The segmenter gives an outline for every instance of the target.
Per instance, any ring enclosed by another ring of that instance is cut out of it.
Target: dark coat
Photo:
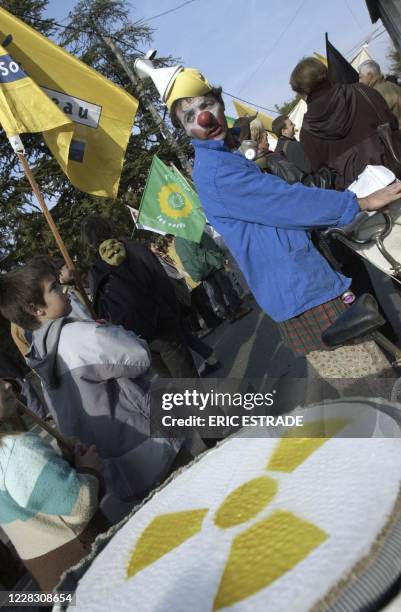
[[[324,81],[307,97],[308,109],[304,117],[300,138],[301,143],[312,164],[312,170],[316,171],[323,166],[329,166],[337,172],[336,189],[344,189],[354,181],[367,164],[388,165],[385,148],[377,133],[377,126],[384,121],[388,121],[394,131],[398,129],[398,122],[389,109],[386,102],[378,92],[361,84],[341,85]],[[366,92],[374,107],[364,98],[361,90]]]
[[[282,153],[274,151],[259,156],[255,161],[257,165],[264,171],[279,177],[286,181],[287,183],[292,184],[299,182],[309,187],[316,187],[324,189],[330,189],[334,188],[335,174],[330,172],[329,168],[323,167],[318,173],[305,173],[297,166],[286,158]]]
[[[282,152],[286,159],[297,167],[301,171],[306,174],[310,174],[312,171],[312,166],[301,144],[294,138],[290,138],[282,136],[278,139],[275,151],[278,152]]]
[[[166,273],[156,257],[149,250],[146,246],[123,240],[127,254],[124,261],[117,267],[109,264],[98,256],[90,269],[88,277],[95,307],[98,316],[114,324],[121,325],[126,329],[133,331],[138,335],[150,342],[165,332],[175,328],[177,324],[179,308],[173,287]]]

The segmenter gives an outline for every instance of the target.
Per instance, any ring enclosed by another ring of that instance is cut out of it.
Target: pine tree
[[[135,121],[135,128],[128,144],[118,197],[115,201],[105,198],[98,198],[79,191],[72,186],[48,150],[41,134],[22,135],[27,156],[41,190],[52,209],[52,214],[71,256],[75,259],[80,270],[85,272],[93,255],[80,242],[80,222],[87,214],[96,213],[105,215],[111,220],[119,235],[130,236],[134,226],[125,204],[138,205],[144,186],[153,155],[157,154],[164,162],[179,165],[177,157],[155,124],[146,107],[140,105]],[[151,46],[152,30],[145,24],[135,22],[129,18],[128,3],[118,0],[81,0],[70,14],[66,25],[62,28],[56,26],[55,20],[43,17],[48,0],[2,0],[2,7],[14,14],[43,34],[50,37],[67,50],[136,97],[137,93],[110,49],[101,38],[101,34],[111,37],[121,50],[127,62],[132,69],[134,60]],[[37,254],[46,254],[59,257],[59,252],[42,214],[34,202],[30,188],[3,132],[0,132],[0,181],[2,214],[0,221],[0,252],[1,270],[5,271]],[[162,115],[164,111],[153,86],[149,83],[146,94]],[[187,137],[176,133],[179,143],[188,156],[192,154]],[[171,58],[161,58],[155,62],[159,67],[177,62]]]
[[[288,115],[295,107],[298,103],[300,99],[300,97],[298,93],[292,100],[285,102],[281,104],[275,104],[275,107],[278,113],[282,115]]]
[[[80,222],[85,215],[95,212],[109,217],[120,235],[131,235],[134,227],[125,204],[134,197],[134,201],[138,203],[145,184],[153,154],[157,154],[164,162],[179,165],[179,161],[145,107],[140,105],[135,121],[135,128],[128,145],[120,185],[119,196],[115,201],[105,198],[98,198],[79,191],[73,187],[50,154],[41,135],[24,135],[23,140],[35,177],[48,201],[53,204],[52,214],[71,255],[76,258],[81,269],[87,268],[91,255],[84,249],[80,239]],[[61,29],[56,26],[54,20],[42,18],[48,0],[6,0],[4,7],[46,35],[51,35],[70,52],[136,97],[137,93],[124,71],[109,48],[102,39],[101,34],[109,36],[121,49],[125,59],[131,68],[136,58],[150,47],[152,30],[145,24],[138,24],[130,20],[127,4],[121,0],[81,0],[70,14],[66,25]],[[30,190],[25,179],[19,170],[17,160],[10,152],[9,144],[4,136],[0,140],[0,185],[2,189],[3,214],[0,229],[0,251],[8,249],[11,253],[3,263],[3,269],[24,261],[33,254],[46,252],[51,255],[58,255],[58,250],[41,214],[34,206]],[[164,109],[152,84],[148,84],[146,94],[162,116]],[[192,155],[187,138],[177,133],[179,144],[188,157]],[[155,61],[159,67],[177,62],[171,58],[161,58]]]
[[[398,77],[400,77],[401,73],[401,56],[398,50],[394,47],[392,47],[389,51],[387,56],[390,61],[390,69],[389,73],[394,75]]]

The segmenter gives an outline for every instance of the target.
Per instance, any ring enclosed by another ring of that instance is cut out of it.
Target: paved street
[[[253,308],[252,313],[234,324],[224,323],[214,332],[203,340],[214,347],[217,356],[222,363],[222,368],[211,375],[212,378],[252,379],[253,386],[260,388],[264,380],[270,378],[277,381],[281,389],[294,384],[294,379],[305,379],[304,392],[306,396],[299,395],[300,402],[307,397],[309,402],[319,398],[319,392],[316,398],[313,391],[311,396],[311,372],[308,368],[305,358],[294,358],[289,350],[283,346],[276,326],[272,320],[262,312],[252,298],[248,302]],[[391,321],[400,341],[401,337],[401,283],[400,292],[396,291],[390,278],[386,277],[375,269],[369,266],[369,271],[383,307]],[[308,391],[306,389],[306,380],[309,376]],[[316,386],[316,378],[313,386]]]
[[[305,359],[295,359],[289,350],[282,345],[277,327],[271,319],[263,313],[253,299],[247,299],[247,305],[252,306],[253,310],[249,315],[232,324],[225,322],[215,331],[204,339],[204,342],[214,347],[217,356],[222,364],[222,368],[210,376],[218,378],[232,378],[236,379],[247,378],[260,379],[281,376],[290,369],[297,373],[301,377],[305,371]]]

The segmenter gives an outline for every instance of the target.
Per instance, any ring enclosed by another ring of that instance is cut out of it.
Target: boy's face
[[[17,398],[12,384],[9,380],[0,379],[0,420],[10,417],[15,412],[16,408],[16,404]]]
[[[44,306],[34,306],[34,313],[40,321],[59,318],[68,315],[71,311],[71,306],[68,294],[63,293],[62,288],[58,279],[56,276],[50,276],[42,281],[41,286],[43,293]]]
[[[294,137],[295,131],[295,126],[293,122],[288,118],[285,121],[285,128],[282,129],[282,134],[287,137],[292,138]]]
[[[178,107],[176,113],[187,135],[198,140],[224,140],[227,133],[227,122],[225,117],[223,105],[211,94],[179,100]]]

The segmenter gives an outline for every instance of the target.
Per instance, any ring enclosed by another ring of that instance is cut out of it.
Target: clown
[[[191,139],[195,152],[193,179],[208,220],[222,236],[245,276],[251,290],[262,309],[278,324],[284,341],[296,356],[305,355],[314,368],[324,377],[356,378],[383,373],[388,364],[373,342],[363,342],[356,347],[344,347],[328,352],[321,338],[321,333],[332,324],[346,307],[340,297],[350,288],[351,280],[333,269],[312,243],[310,230],[350,224],[361,210],[379,210],[400,197],[401,184],[395,184],[380,190],[364,198],[358,198],[351,192],[336,192],[307,187],[301,184],[290,185],[277,177],[262,173],[258,167],[237,151],[238,143],[226,122],[221,88],[212,87],[202,74],[191,68],[172,68],[154,69],[149,59],[141,59],[136,62],[137,73],[142,77],[151,76],[169,110],[173,125],[182,128]]]

